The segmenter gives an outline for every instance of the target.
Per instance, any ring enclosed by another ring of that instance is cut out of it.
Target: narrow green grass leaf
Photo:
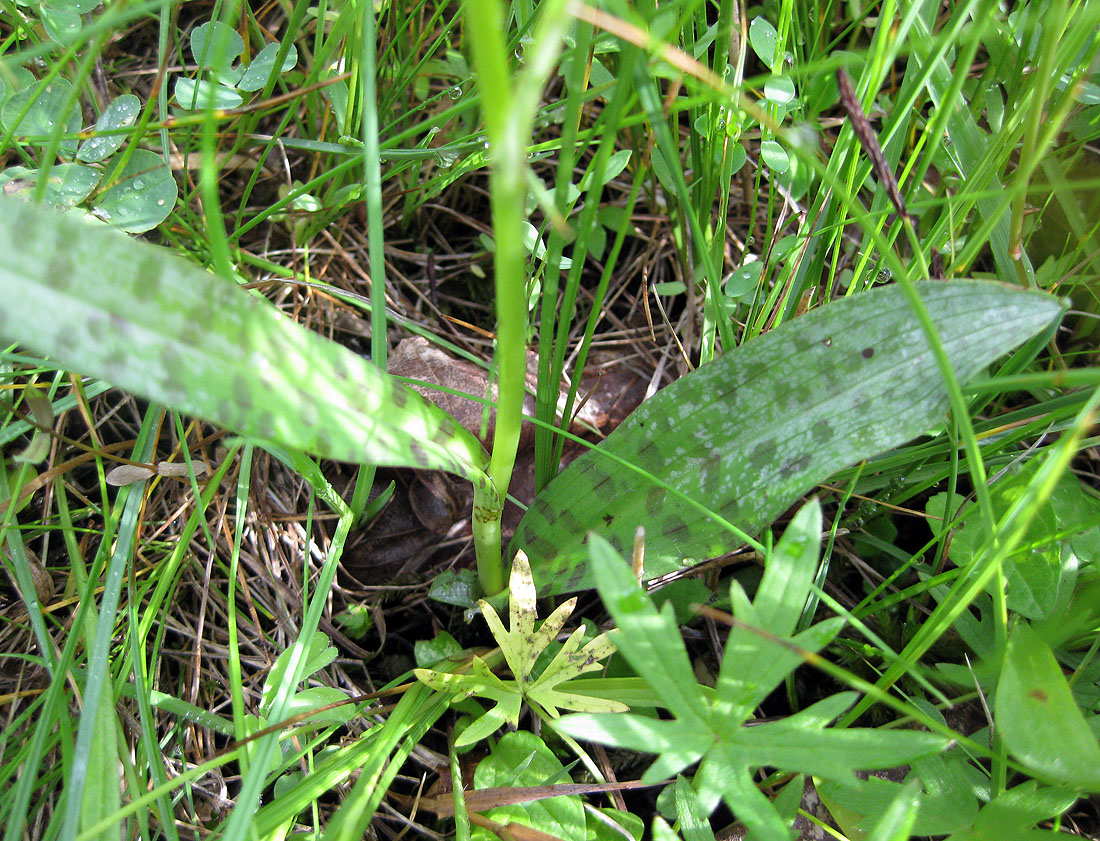
[[[1100,747],[1079,708],[1051,650],[1030,626],[1021,624],[1011,634],[995,701],[995,718],[1001,735],[1012,754],[1036,771],[1060,783],[1091,791],[1100,791]]]
[[[904,443],[936,425],[948,407],[947,396],[924,335],[898,287],[888,287],[832,303],[750,341],[678,381],[647,401],[596,449],[573,462],[534,501],[517,530],[510,551],[526,550],[541,592],[545,595],[593,586],[583,540],[589,531],[603,535],[620,556],[628,552],[639,524],[646,527],[646,578],[656,577],[731,550],[738,542],[728,524],[753,534],[763,528],[814,485],[840,469]],[[1062,305],[1051,296],[991,282],[922,283],[918,289],[958,379],[964,381],[1056,319]],[[727,521],[700,515],[706,509]]]
[[[0,333],[82,372],[103,378],[120,387],[260,439],[339,460],[446,470],[480,483],[485,455],[480,443],[443,412],[346,349],[299,326],[226,280],[202,271],[161,248],[128,239],[110,229],[12,200],[0,200],[0,252],[6,256],[0,271]]]
[[[87,828],[118,811],[121,806],[119,786],[118,724],[114,703],[114,692],[111,679],[108,674],[104,680],[101,699],[98,705],[96,726],[92,730],[92,739],[88,756],[88,772],[83,794],[83,803],[80,813],[81,828]],[[104,841],[118,836],[117,830],[107,830],[95,837]]]

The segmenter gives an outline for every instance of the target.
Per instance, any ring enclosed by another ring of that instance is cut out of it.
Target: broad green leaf
[[[59,44],[65,44],[72,40],[80,31],[82,22],[80,15],[68,8],[59,8],[52,5],[44,4],[40,8],[40,16],[45,29],[51,40]]]
[[[102,4],[102,0],[50,0],[50,5],[56,8],[63,8],[82,15],[92,12]]]
[[[0,107],[4,104],[11,95],[32,85],[36,84],[36,80],[33,74],[24,67],[18,66],[14,67],[6,67],[4,73],[0,73]]]
[[[630,160],[631,150],[621,150],[611,155],[601,173],[600,181],[601,185],[608,183],[620,174]],[[577,187],[578,191],[587,191],[590,187],[594,173],[590,169],[582,178]]]
[[[72,98],[72,84],[60,76],[44,87],[35,84],[16,92],[5,101],[0,116],[4,129],[19,137],[35,137],[34,145],[46,145],[49,137],[59,130],[66,133],[77,133],[81,125],[78,99]],[[73,139],[61,141],[61,149],[74,153],[78,142]]]
[[[760,155],[763,162],[771,171],[781,174],[787,172],[791,165],[790,156],[780,143],[774,140],[765,140],[761,142],[760,151]]]
[[[491,754],[479,762],[474,774],[474,789],[539,786],[571,782],[561,762],[538,736],[528,732],[520,731],[505,734],[493,748]],[[503,824],[513,823],[539,830],[564,841],[585,841],[585,817],[584,806],[579,796],[569,795],[495,807],[485,813],[486,817]],[[497,841],[497,837],[478,826],[472,837],[488,841]]]
[[[73,163],[66,163],[53,166],[49,170],[47,187],[43,199],[44,204],[68,208],[76,206],[90,195],[101,177],[101,173],[93,168]],[[40,177],[40,171],[18,166],[7,168],[0,175],[0,186],[4,186],[6,196],[22,192],[31,194]]]
[[[54,358],[57,362],[195,416],[206,418],[255,438],[337,460],[448,470],[493,493],[482,468],[487,459],[480,443],[443,412],[354,353],[299,326],[229,280],[206,272],[159,247],[135,241],[106,226],[0,197],[0,300],[0,335]]]
[[[1076,703],[1060,667],[1052,652],[1035,631],[1024,623],[1012,630],[995,698],[994,715],[999,732],[1010,752],[1026,765],[1048,778],[1062,784],[1089,791],[1100,791],[1100,747]]]
[[[39,13],[43,24],[50,38],[56,42],[64,44],[71,40],[80,32],[82,25],[81,15],[89,13],[101,5],[101,0],[50,0],[39,7]]]
[[[763,17],[757,17],[752,20],[749,29],[749,40],[754,51],[763,64],[770,69],[774,65],[776,57],[778,34],[773,25]]]
[[[760,261],[754,261],[746,264],[732,272],[724,281],[723,290],[726,295],[732,298],[751,298],[755,293],[765,264]]]
[[[429,667],[448,659],[458,659],[463,653],[464,649],[450,633],[440,630],[432,640],[417,640],[414,644],[414,656],[418,667]]]
[[[332,724],[344,724],[356,714],[355,705],[347,703],[348,695],[335,687],[325,686],[317,686],[302,690],[294,694],[287,709],[287,717],[307,713],[332,704],[340,705],[322,710],[310,716],[307,720],[313,723]]]
[[[134,124],[141,107],[140,99],[131,94],[123,94],[112,101],[96,121],[95,132],[109,132],[127,128]],[[126,140],[126,135],[120,132],[93,136],[82,143],[77,153],[77,159],[87,163],[103,161],[120,148]]]
[[[908,441],[941,421],[948,400],[924,335],[899,287],[886,287],[828,304],[750,341],[674,383],[643,404],[598,447],[570,464],[534,501],[518,527],[510,550],[527,552],[541,593],[553,594],[592,586],[583,539],[589,531],[604,535],[619,556],[629,551],[638,525],[646,526],[646,578],[656,577],[731,550],[739,541],[720,523],[699,513],[702,506],[750,534],[761,530],[802,495],[836,471]],[[1051,296],[991,282],[919,283],[918,289],[958,379],[964,381],[1056,319],[1062,305]]]
[[[589,815],[599,815],[587,821],[587,841],[642,841],[644,834],[645,825],[643,819],[638,815],[611,808],[590,808]]]
[[[921,800],[919,781],[914,780],[900,787],[895,797],[890,801],[873,828],[869,837],[886,841],[907,841],[911,836],[913,828],[920,810]]]
[[[1007,587],[1007,607],[1033,621],[1049,618],[1056,620],[1063,614],[1077,578],[1077,561],[1066,539],[1056,539],[1069,523],[1056,507],[1057,500],[1053,499],[1036,513],[1023,547],[1008,558],[1003,566]],[[1024,497],[1039,466],[1039,460],[1034,460],[1020,469],[1011,470],[994,484],[991,494],[995,515],[1000,518]],[[953,533],[948,554],[958,567],[966,567],[984,540],[984,528],[978,517],[977,507],[972,504],[963,509],[964,525]],[[1071,487],[1079,481],[1070,473],[1058,485]],[[989,586],[1001,587],[999,582]]]
[[[764,87],[764,91],[766,99],[779,104],[786,105],[794,100],[796,92],[793,81],[788,76],[773,76],[766,81]]]
[[[170,169],[160,156],[148,150],[139,149],[134,151],[123,170],[117,174],[112,185],[99,196],[96,206],[97,213],[116,227],[131,233],[143,233],[159,225],[174,208],[178,192],[177,185]]]
[[[263,88],[272,72],[280,45],[272,42],[262,49],[253,60],[236,86],[239,90],[250,92],[259,90]],[[297,49],[291,45],[284,59],[280,72],[286,72],[294,68],[298,60]]]
[[[972,825],[978,815],[978,802],[975,793],[988,783],[980,771],[960,750],[941,755],[927,757],[914,762],[906,781],[920,780],[921,807],[912,831],[919,836],[939,836],[962,830]],[[878,837],[868,833],[898,797],[903,785],[873,775],[854,784],[822,780],[816,783],[817,792],[840,828],[854,841],[872,840]]]
[[[202,109],[208,107],[216,109],[231,109],[240,106],[244,101],[242,96],[234,89],[225,85],[203,80],[196,80],[184,78],[177,78],[174,88],[174,95],[178,105],[182,108],[188,110]]]
[[[190,40],[191,51],[195,61],[205,69],[214,69],[229,68],[235,59],[244,52],[244,42],[240,35],[231,27],[219,21],[210,21],[192,29]],[[199,101],[200,108],[203,103]]]
[[[1063,838],[1065,834],[1052,830],[1029,829],[1039,822],[1051,819],[1063,813],[1071,807],[1077,798],[1077,793],[1071,790],[1040,786],[1032,779],[1004,791],[982,809],[971,830],[950,836],[949,841],[1037,841],[1056,841]]]
[[[321,632],[316,632],[312,638],[304,667],[303,678],[308,677],[330,664],[338,655],[337,649],[332,645],[328,636]],[[261,709],[264,715],[268,715],[272,703],[286,672],[292,649],[286,649],[279,656],[268,674],[264,684],[261,699]]]

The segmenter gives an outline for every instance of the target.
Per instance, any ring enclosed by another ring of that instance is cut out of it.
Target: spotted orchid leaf
[[[483,469],[487,459],[481,444],[451,417],[356,354],[296,324],[230,280],[205,272],[161,247],[133,240],[97,221],[47,210],[13,199],[0,199],[0,300],[0,336],[51,357],[58,364],[263,441],[342,461],[445,470],[467,478],[482,489],[491,487]]]
[[[792,320],[699,368],[645,402],[610,436],[563,471],[536,498],[516,530],[510,550],[527,552],[540,592],[546,595],[593,587],[584,540],[590,531],[604,536],[618,553],[628,553],[638,526],[646,527],[645,577],[657,577],[732,550],[739,542],[724,524],[700,512],[707,509],[748,534],[757,533],[815,485],[841,469],[907,442],[940,422],[948,407],[948,398],[926,337],[899,287],[887,287],[838,301]],[[1054,321],[1063,305],[1050,295],[990,282],[919,283],[918,289],[958,380],[965,381]]]

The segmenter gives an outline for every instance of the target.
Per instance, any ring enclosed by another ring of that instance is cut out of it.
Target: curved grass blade
[[[606,440],[565,469],[535,500],[518,527],[510,551],[525,550],[542,593],[546,595],[594,586],[586,567],[585,537],[590,530],[607,538],[618,553],[629,554],[637,526],[646,527],[646,578],[656,577],[732,550],[736,541],[722,524],[698,513],[699,503],[747,533],[757,533],[813,486],[840,469],[901,444],[928,430],[945,412],[949,403],[924,335],[898,287],[887,287],[830,304],[750,341],[674,383],[643,404]],[[917,286],[959,380],[963,382],[1049,324],[1062,312],[1062,304],[1051,296],[991,282],[959,281],[947,284],[930,282]],[[694,501],[695,505],[605,454],[624,460]]]
[[[207,273],[165,249],[128,238],[102,225],[13,200],[0,199],[0,335],[47,355],[71,369],[105,379],[122,388],[253,437],[341,461],[444,470],[465,477],[479,487],[487,488],[486,455],[479,442],[442,411],[352,352],[296,324],[228,280]]]

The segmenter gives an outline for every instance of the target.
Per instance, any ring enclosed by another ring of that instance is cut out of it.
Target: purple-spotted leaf
[[[628,554],[638,525],[646,527],[646,577],[650,579],[732,550],[739,542],[724,525],[700,512],[706,508],[747,533],[758,532],[815,485],[836,471],[909,441],[937,423],[948,409],[947,395],[925,336],[899,287],[887,287],[835,302],[790,321],[689,374],[644,403],[598,447],[572,463],[538,495],[517,528],[510,552],[526,551],[540,592],[547,595],[592,587],[584,541],[590,531],[604,536],[619,553]],[[1052,322],[1063,311],[1060,301],[1048,295],[992,282],[920,283],[918,289],[958,379],[963,382]]]
[[[467,478],[483,489],[491,488],[482,468],[487,458],[479,442],[446,414],[354,353],[302,327],[230,281],[204,271],[160,247],[136,241],[100,223],[46,210],[14,199],[0,199],[0,300],[0,336],[52,357],[59,364],[258,439],[338,460],[445,470]]]

